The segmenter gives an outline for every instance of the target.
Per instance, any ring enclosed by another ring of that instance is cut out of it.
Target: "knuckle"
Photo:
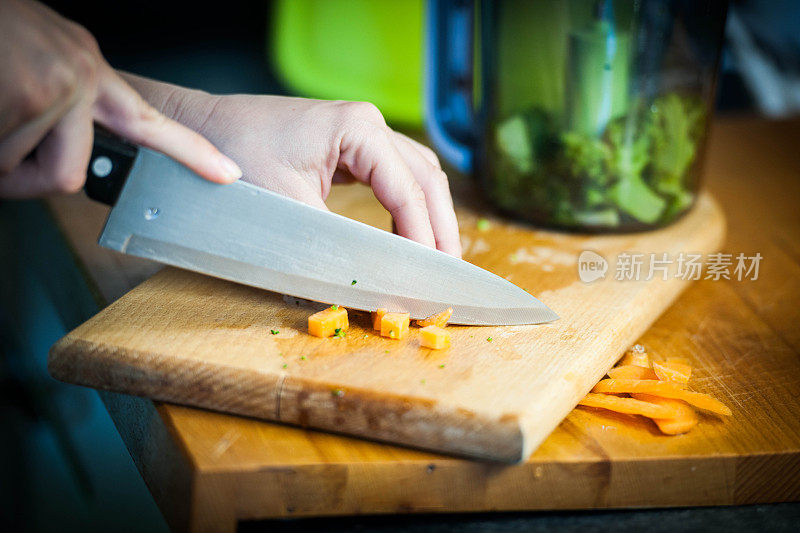
[[[73,54],[72,61],[73,67],[76,75],[76,79],[84,86],[93,86],[95,82],[97,73],[98,61],[97,56],[84,48],[80,48]]]
[[[385,125],[385,120],[379,109],[373,104],[369,102],[345,102],[342,105],[348,118],[360,121],[364,121],[378,125]]]
[[[163,126],[167,122],[167,118],[155,108],[138,96],[135,105],[124,110],[119,118],[121,122],[131,129],[132,135],[137,139],[143,139],[148,137]]]
[[[70,97],[77,88],[78,79],[74,71],[61,62],[51,61],[42,68],[41,76],[37,82],[28,84],[18,95],[17,102],[19,113],[27,118],[33,118],[39,116],[61,99]]]
[[[92,54],[99,55],[99,46],[93,35],[84,27],[78,24],[73,23],[73,29],[76,42],[84,49]]]
[[[441,186],[449,189],[449,182],[447,174],[440,168],[433,173],[435,182]]]
[[[423,145],[422,148],[423,152],[427,155],[427,157],[431,163],[436,169],[441,170],[442,168],[441,163],[436,153],[432,149],[428,147]],[[445,177],[446,180],[446,174]]]
[[[426,198],[424,190],[415,182],[412,186],[409,197],[410,202],[412,202],[416,207],[421,208],[426,208]]]

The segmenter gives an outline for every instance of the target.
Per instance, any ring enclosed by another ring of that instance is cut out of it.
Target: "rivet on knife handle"
[[[87,171],[84,188],[88,196],[97,201],[113,206],[119,195],[136,157],[138,149],[135,145],[131,144],[101,128],[96,126],[94,132],[94,140],[92,152]]]

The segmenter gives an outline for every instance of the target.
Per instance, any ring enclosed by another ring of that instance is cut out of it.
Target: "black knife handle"
[[[95,126],[93,148],[87,171],[84,188],[88,196],[97,201],[113,206],[118,198],[135,160],[138,150],[137,146],[126,141],[102,128]]]

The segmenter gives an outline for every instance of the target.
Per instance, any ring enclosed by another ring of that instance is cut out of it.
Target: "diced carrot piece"
[[[653,370],[657,377],[662,380],[685,384],[689,381],[691,374],[691,366],[672,361],[661,362],[657,361],[653,361]]]
[[[381,336],[399,340],[404,338],[408,335],[409,331],[410,316],[409,313],[390,313],[388,312],[383,315],[381,322]]]
[[[349,326],[348,316],[345,308],[338,306],[331,306],[308,317],[308,331],[310,335],[321,337],[329,337],[334,335],[337,329],[347,330]]]
[[[627,414],[642,415],[651,418],[671,418],[676,417],[678,413],[676,409],[670,406],[665,406],[647,402],[632,398],[620,397],[604,394],[588,393],[579,403],[579,405],[601,408]]]
[[[624,379],[603,379],[591,391],[598,393],[641,393],[650,394],[666,398],[680,399],[698,408],[722,415],[732,415],[730,409],[719,401],[709,395],[690,391],[683,389],[680,384],[667,381]]]
[[[441,327],[434,325],[424,327],[420,331],[420,342],[422,347],[427,347],[433,349],[442,349],[450,347],[450,333]]]
[[[634,365],[623,365],[612,368],[608,373],[609,377],[615,379],[658,379],[657,375],[652,369]]]
[[[658,426],[662,433],[669,435],[675,435],[685,433],[698,424],[698,418],[696,413],[692,407],[685,402],[681,400],[660,397],[648,394],[632,394],[633,398],[643,401],[663,406],[668,406],[674,408],[677,414],[675,416],[667,418],[654,418],[654,421]]]
[[[437,326],[441,328],[444,328],[452,316],[453,310],[452,308],[449,308],[444,311],[430,316],[424,319],[416,321],[417,326],[424,328],[430,326]]]
[[[638,344],[627,350],[625,354],[619,362],[617,366],[628,365],[633,365],[648,368],[652,368],[650,357],[645,350],[643,346]]]
[[[381,321],[383,316],[387,313],[387,309],[383,308],[380,308],[375,311],[371,313],[372,322],[374,331],[375,330],[381,331]]]

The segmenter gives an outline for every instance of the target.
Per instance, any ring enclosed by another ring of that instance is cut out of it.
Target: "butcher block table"
[[[705,418],[687,435],[666,438],[647,420],[583,408],[575,409],[525,462],[513,465],[465,460],[369,441],[106,392],[100,393],[134,460],[169,523],[175,530],[234,531],[239,520],[348,514],[725,505],[796,500],[800,497],[800,292],[800,122],[771,122],[749,118],[728,118],[715,121],[705,169],[706,186],[721,205],[728,220],[725,253],[761,256],[758,279],[703,280],[691,285],[639,340],[657,354],[690,358],[695,366],[694,388],[715,394],[735,411],[732,419]],[[49,200],[51,211],[82,266],[101,306],[113,301],[160,269],[158,265],[101,249],[94,244],[108,210],[80,195]],[[334,211],[386,228],[390,221],[365,187],[341,187],[328,202]],[[468,197],[474,191],[468,183],[455,180],[456,199]]]

